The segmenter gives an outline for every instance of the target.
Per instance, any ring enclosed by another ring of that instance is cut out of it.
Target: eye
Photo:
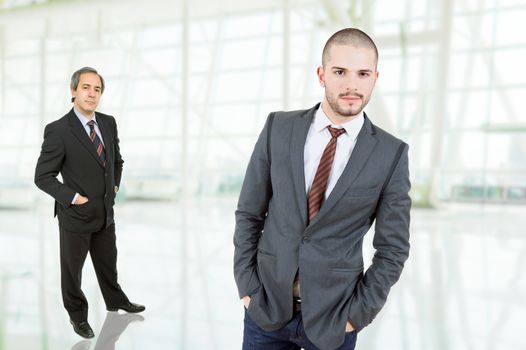
[[[344,75],[345,71],[344,73],[344,70],[338,69],[340,70],[336,70],[333,72],[337,75]]]
[[[370,75],[370,73],[366,72],[361,72],[359,75],[362,77],[369,77]]]

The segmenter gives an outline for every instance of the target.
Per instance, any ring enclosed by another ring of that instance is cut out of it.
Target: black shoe
[[[145,306],[130,302],[130,303],[124,305],[112,307],[108,306],[106,311],[109,311],[114,312],[119,310],[120,309],[125,311],[129,313],[137,313],[141,312],[145,310]]]
[[[90,325],[85,321],[77,322],[70,320],[70,322],[72,325],[75,332],[82,337],[87,339],[92,338],[94,337],[94,333]]]

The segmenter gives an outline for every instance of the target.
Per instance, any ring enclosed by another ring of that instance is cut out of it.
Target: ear
[[[320,86],[325,87],[325,83],[324,72],[323,66],[319,66],[317,69],[317,74]]]
[[[374,76],[374,80],[373,89],[374,87],[375,86],[379,76],[379,71],[375,71]]]
[[[71,97],[72,95],[71,100],[71,102],[74,103],[76,96],[76,91],[72,89],[70,89]]]

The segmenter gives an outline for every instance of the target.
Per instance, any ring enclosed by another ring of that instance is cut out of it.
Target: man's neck
[[[79,114],[90,120],[95,116],[95,112],[92,112],[91,115],[89,115],[80,109],[75,106],[74,105],[74,110]]]

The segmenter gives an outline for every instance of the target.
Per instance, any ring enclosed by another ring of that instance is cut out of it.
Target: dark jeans
[[[251,319],[245,309],[243,343],[242,350],[298,350],[302,348],[306,350],[320,350],[307,337],[304,330],[301,314],[301,312],[297,312],[286,326],[276,331],[269,332],[262,329]],[[345,342],[336,350],[354,350],[356,345],[357,335],[355,331],[345,334]]]

